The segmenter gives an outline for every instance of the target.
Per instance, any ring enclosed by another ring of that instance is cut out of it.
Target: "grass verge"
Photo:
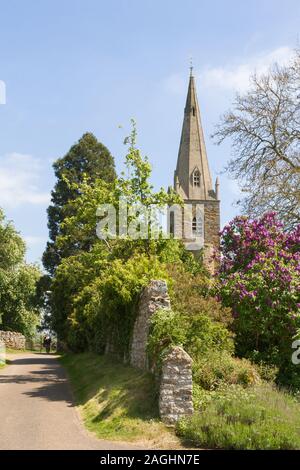
[[[5,356],[10,355],[10,356],[23,354],[30,353],[39,353],[41,352],[36,350],[30,349],[22,349],[24,350],[18,349],[6,348],[5,352]],[[0,369],[1,369],[11,364],[13,360],[12,357],[10,360],[7,356],[5,359],[5,363],[0,364]]]
[[[28,352],[32,352],[32,351],[24,349],[23,350],[8,348],[6,348],[6,354],[20,354]]]
[[[8,348],[6,348],[5,351],[5,358],[6,354],[21,354],[26,352],[26,350],[19,350]],[[5,359],[5,363],[0,363],[0,369],[4,368],[4,367],[10,363],[10,360],[6,358]]]
[[[183,419],[177,424],[177,431],[180,436],[197,446],[209,448],[234,449],[300,449],[300,409],[299,402],[296,398],[268,383],[265,383],[246,389],[241,386],[234,385],[212,392],[202,391],[202,402],[198,392],[198,403],[203,403],[192,417]]]
[[[106,356],[101,356],[91,353],[63,355],[60,360],[67,371],[72,385],[76,403],[79,409],[85,425],[89,431],[95,433],[98,438],[114,440],[123,440],[133,442],[148,448],[180,448],[180,443],[172,431],[165,426],[159,421],[156,389],[153,377],[149,374],[142,372]]]

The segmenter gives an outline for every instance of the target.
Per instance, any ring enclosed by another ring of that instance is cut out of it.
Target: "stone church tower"
[[[191,68],[181,136],[176,170],[174,176],[174,190],[184,199],[184,210],[176,213],[170,221],[171,230],[174,234],[180,228],[186,248],[196,255],[203,249],[204,262],[210,270],[215,270],[210,261],[213,249],[219,247],[220,215],[219,182],[217,177],[214,188],[213,188],[206,150],[197,97],[194,77]]]

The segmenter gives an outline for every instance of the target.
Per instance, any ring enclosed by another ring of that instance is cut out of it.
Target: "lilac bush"
[[[279,376],[284,379],[290,380],[291,376],[300,375],[300,365],[299,370],[291,363],[292,341],[300,336],[300,225],[292,232],[285,232],[275,213],[268,213],[256,221],[245,217],[237,217],[226,226],[221,233],[221,245],[220,266],[218,276],[220,280],[218,294],[224,305],[232,308],[234,320],[233,325],[236,335],[236,348],[239,355],[249,357],[257,361],[262,361],[277,365],[279,369]]]

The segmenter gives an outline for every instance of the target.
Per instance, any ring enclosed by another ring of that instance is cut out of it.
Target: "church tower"
[[[195,80],[191,68],[181,136],[176,170],[174,176],[174,189],[181,196],[184,201],[184,209],[180,215],[181,220],[178,219],[178,213],[173,221],[173,234],[174,232],[174,227],[181,225],[182,229],[183,239],[187,249],[194,252],[196,256],[203,248],[204,263],[211,271],[214,270],[210,260],[214,248],[219,248],[220,215],[219,182],[217,177],[214,188],[213,188],[211,175],[207,156],[196,91]]]

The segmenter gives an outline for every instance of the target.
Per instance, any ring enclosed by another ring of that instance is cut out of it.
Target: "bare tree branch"
[[[223,115],[213,136],[217,144],[221,144],[225,139],[230,138],[232,143],[232,157],[225,170],[239,182],[241,189],[246,195],[241,204],[246,213],[257,216],[269,210],[276,210],[288,230],[300,222],[300,50],[296,50],[294,57],[290,64],[284,67],[276,64],[272,66],[267,74],[259,76],[255,73],[251,78],[251,86],[248,92],[243,95],[237,94],[232,109]]]

